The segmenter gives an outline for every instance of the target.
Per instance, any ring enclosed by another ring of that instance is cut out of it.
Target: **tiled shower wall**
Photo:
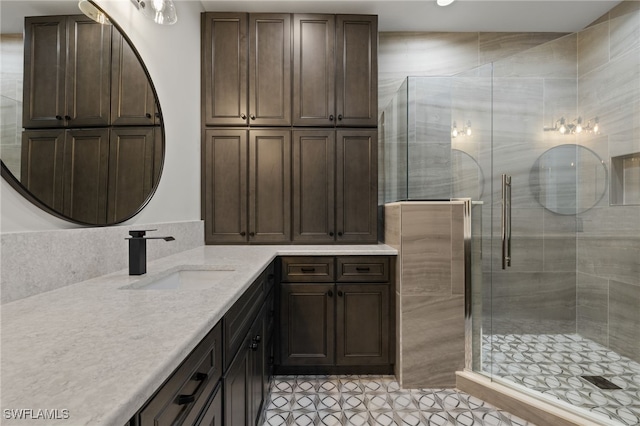
[[[579,215],[578,220],[581,231],[577,233],[577,332],[639,362],[640,360],[640,205],[613,206],[609,204],[608,190],[601,202],[595,207]],[[640,152],[640,2],[628,1],[615,8],[590,27],[578,33],[578,111],[587,116],[599,116],[602,131],[600,135],[579,137],[578,143],[592,149],[604,160],[609,171],[611,157]]]
[[[1,34],[0,39],[0,59],[2,63],[2,69],[0,91],[0,156],[5,164],[16,176],[20,176],[20,162],[22,122],[23,58],[23,39],[22,34]]]

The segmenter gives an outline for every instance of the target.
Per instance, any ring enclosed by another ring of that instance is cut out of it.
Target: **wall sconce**
[[[598,117],[595,117],[592,124],[591,120],[588,120],[586,125],[583,125],[583,121],[581,117],[579,117],[571,122],[566,122],[565,118],[563,117],[554,123],[554,127],[546,127],[542,130],[547,131],[556,131],[562,134],[571,135],[569,134],[591,133],[599,134],[599,121]]]
[[[96,22],[103,25],[109,25],[111,24],[105,13],[96,7],[91,1],[87,0],[79,0],[78,6],[82,13]]]
[[[471,126],[471,122],[467,120],[467,124],[461,129],[458,129],[457,126],[456,122],[454,120],[451,133],[452,138],[455,138],[459,136],[471,136],[472,134]]]
[[[161,25],[171,25],[177,22],[177,16],[174,4],[172,0],[130,0],[134,5],[144,16]]]

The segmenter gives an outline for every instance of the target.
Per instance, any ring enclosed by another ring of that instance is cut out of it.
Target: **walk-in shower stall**
[[[472,261],[469,342],[473,343],[468,368],[493,380],[607,424],[640,425],[640,11],[636,10],[603,21],[582,31],[551,41],[510,57],[452,77],[408,77],[380,118],[380,204],[401,200],[440,200],[472,198]]]

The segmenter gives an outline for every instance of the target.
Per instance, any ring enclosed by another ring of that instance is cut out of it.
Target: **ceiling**
[[[581,30],[620,2],[616,0],[554,0],[550,1],[538,0],[458,0],[446,7],[438,7],[435,0],[389,0],[383,1],[349,0],[338,1],[328,0],[283,0],[279,1],[261,0],[248,1],[244,0],[201,0],[205,11],[292,12],[375,14],[379,16],[379,31],[501,32],[575,32]]]
[[[574,32],[582,29],[621,1],[615,0],[458,0],[446,7],[438,7],[435,0],[389,0],[383,1],[349,0],[338,1],[330,0],[201,0],[204,11],[290,12],[375,14],[379,16],[379,31],[509,32]],[[3,33],[21,32],[21,19],[13,18],[16,8],[22,16],[32,15],[78,13],[77,0],[44,0],[14,1],[0,0],[0,25]],[[180,13],[180,2],[197,0],[175,0],[178,17]]]

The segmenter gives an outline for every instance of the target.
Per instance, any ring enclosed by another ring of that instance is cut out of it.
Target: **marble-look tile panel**
[[[495,62],[534,47],[551,41],[567,35],[569,33],[528,33],[524,32],[518,33],[488,32],[481,32],[479,35],[479,60],[480,64]]]
[[[631,206],[626,206],[596,207],[582,213],[578,216],[582,226],[582,229],[579,235],[580,238],[593,237],[613,237],[622,236],[627,237],[640,235],[640,206]]]
[[[622,132],[610,133],[608,136],[608,141],[609,157],[612,157],[630,154],[640,152],[640,110],[639,112],[637,121],[632,129],[626,129]]]
[[[455,387],[455,372],[464,369],[464,296],[422,296],[402,295],[402,310],[403,322],[402,326],[403,344],[403,377],[402,386],[406,388]]]
[[[624,0],[615,7],[609,11],[609,18],[612,19],[625,15],[625,14],[640,10],[640,3],[636,0]]]
[[[451,151],[450,144],[446,143],[417,143],[409,145],[408,184],[408,198],[418,200],[438,200],[449,199],[451,195]]]
[[[560,237],[556,237],[544,236],[543,241],[543,270],[549,272],[559,272],[557,271],[574,272],[576,269],[576,258],[577,254],[576,247],[576,240],[574,236]]]
[[[435,205],[403,205],[402,210],[402,295],[451,294],[451,209],[449,204]]]
[[[401,207],[398,203],[393,205],[385,205],[384,214],[385,219],[384,223],[385,227],[384,238],[384,243],[398,250],[400,249],[401,239]],[[398,264],[401,264],[400,259],[398,259]]]
[[[451,115],[452,111],[452,82],[456,79],[448,77],[408,77],[408,103],[409,107],[408,120],[409,125],[408,138],[409,143],[451,143],[451,127],[454,119]]]
[[[640,285],[640,238],[632,236],[620,236],[616,238],[604,237],[589,237],[578,234],[577,243],[577,271],[634,285]]]
[[[626,53],[631,50],[640,48],[640,9],[630,12],[621,16],[613,18],[609,21],[610,31],[610,54],[611,60]]]
[[[88,228],[35,232],[5,233],[0,235],[2,248],[1,267],[2,288],[1,299],[2,304],[52,290],[120,270],[128,267],[128,231],[132,229],[158,229],[148,235],[165,236],[170,235],[175,237],[175,241],[152,240],[147,245],[147,260],[149,261],[204,245],[203,221],[194,221],[140,225],[125,225],[97,228]]]
[[[577,55],[576,48],[577,36],[572,34],[540,45],[498,61],[494,63],[494,76],[499,77],[554,77],[559,78],[575,76]]]
[[[569,122],[577,118],[577,86],[575,76],[568,78],[545,78],[543,84],[544,97],[543,98],[543,110],[544,108],[543,123],[544,127],[549,128],[553,128],[555,124],[559,119],[563,118]],[[557,132],[544,132],[545,142],[555,142],[554,145],[558,145],[566,142],[567,138]]]
[[[491,296],[493,333],[556,333],[575,332],[576,302],[576,277],[575,272],[541,272],[525,273],[494,271],[492,278],[492,292]]]
[[[584,337],[591,339],[603,345],[608,346],[608,327],[609,305],[608,294],[609,280],[583,273],[577,273],[576,277],[577,285],[577,309],[576,313],[577,333]]]
[[[550,211],[544,208],[542,213],[543,219],[543,234],[545,237],[550,236],[557,236],[574,237],[577,229],[576,225],[578,218],[574,215],[561,215]]]
[[[609,21],[593,26],[577,33],[578,71],[578,76],[583,76],[606,63],[609,61]]]
[[[631,285],[613,280],[611,280],[609,286],[609,344],[610,348],[640,363],[640,285]]]

